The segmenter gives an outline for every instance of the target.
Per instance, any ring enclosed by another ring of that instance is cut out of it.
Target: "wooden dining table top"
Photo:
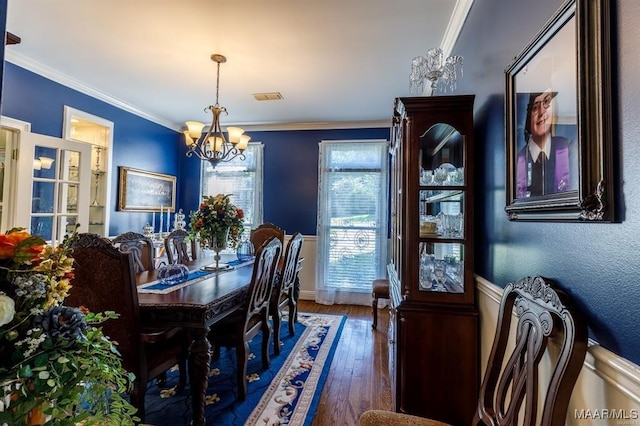
[[[156,325],[199,327],[207,327],[224,317],[243,302],[252,277],[253,265],[249,264],[243,266],[235,267],[230,270],[214,272],[209,276],[193,283],[165,294],[138,292],[138,302],[143,322],[152,322]],[[157,280],[158,269],[139,273],[136,276],[137,286]],[[216,263],[212,257],[204,257],[188,263],[190,271],[197,270],[203,266]],[[234,260],[235,256],[228,255],[222,257],[221,262]]]

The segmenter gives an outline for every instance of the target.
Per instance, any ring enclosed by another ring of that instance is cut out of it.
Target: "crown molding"
[[[136,107],[122,100],[107,94],[76,79],[44,65],[10,49],[5,49],[5,60],[14,64],[60,84],[97,99],[138,116],[178,132],[181,132],[182,125],[170,121]]]
[[[251,124],[235,123],[234,125],[242,127],[246,132],[255,131],[283,131],[306,130],[324,130],[347,129],[378,128],[391,128],[391,119],[387,120],[356,121],[334,122],[329,122],[273,123],[259,123]]]
[[[473,4],[474,0],[457,0],[453,12],[442,40],[441,47],[445,57],[450,56],[461,30]]]
[[[25,56],[7,49],[5,53],[5,60],[53,81],[87,95],[160,125],[180,133],[183,129],[183,125],[165,119],[136,107],[122,100],[107,94],[65,74],[44,65]],[[288,123],[231,123],[227,124],[243,127],[246,131],[276,131],[309,130],[351,129],[366,128],[387,128],[391,126],[391,119],[387,120],[328,122]]]

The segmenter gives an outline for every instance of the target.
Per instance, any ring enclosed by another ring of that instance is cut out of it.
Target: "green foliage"
[[[135,415],[136,409],[121,396],[131,389],[133,377],[122,366],[120,355],[114,345],[98,325],[119,316],[114,312],[92,313],[80,308],[64,306],[63,302],[70,287],[69,281],[73,276],[71,246],[76,234],[71,235],[55,248],[45,245],[41,238],[32,236],[20,229],[14,229],[0,236],[0,344],[0,395],[1,399],[0,424],[25,424],[28,414],[38,409],[49,419],[46,424],[75,425],[81,422],[85,425],[132,425],[139,420]]]

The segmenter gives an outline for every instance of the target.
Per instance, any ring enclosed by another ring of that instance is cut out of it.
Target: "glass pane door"
[[[79,224],[81,232],[87,232],[89,219],[90,175],[91,145],[30,133],[23,133],[20,138],[19,157],[17,209],[16,224],[27,229],[32,233],[40,236],[54,245]]]

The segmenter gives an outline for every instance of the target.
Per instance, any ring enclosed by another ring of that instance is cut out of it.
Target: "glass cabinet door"
[[[418,291],[425,292],[464,293],[465,188],[463,136],[449,124],[437,123],[429,128],[420,138],[420,157],[418,203],[419,215],[418,270]]]

